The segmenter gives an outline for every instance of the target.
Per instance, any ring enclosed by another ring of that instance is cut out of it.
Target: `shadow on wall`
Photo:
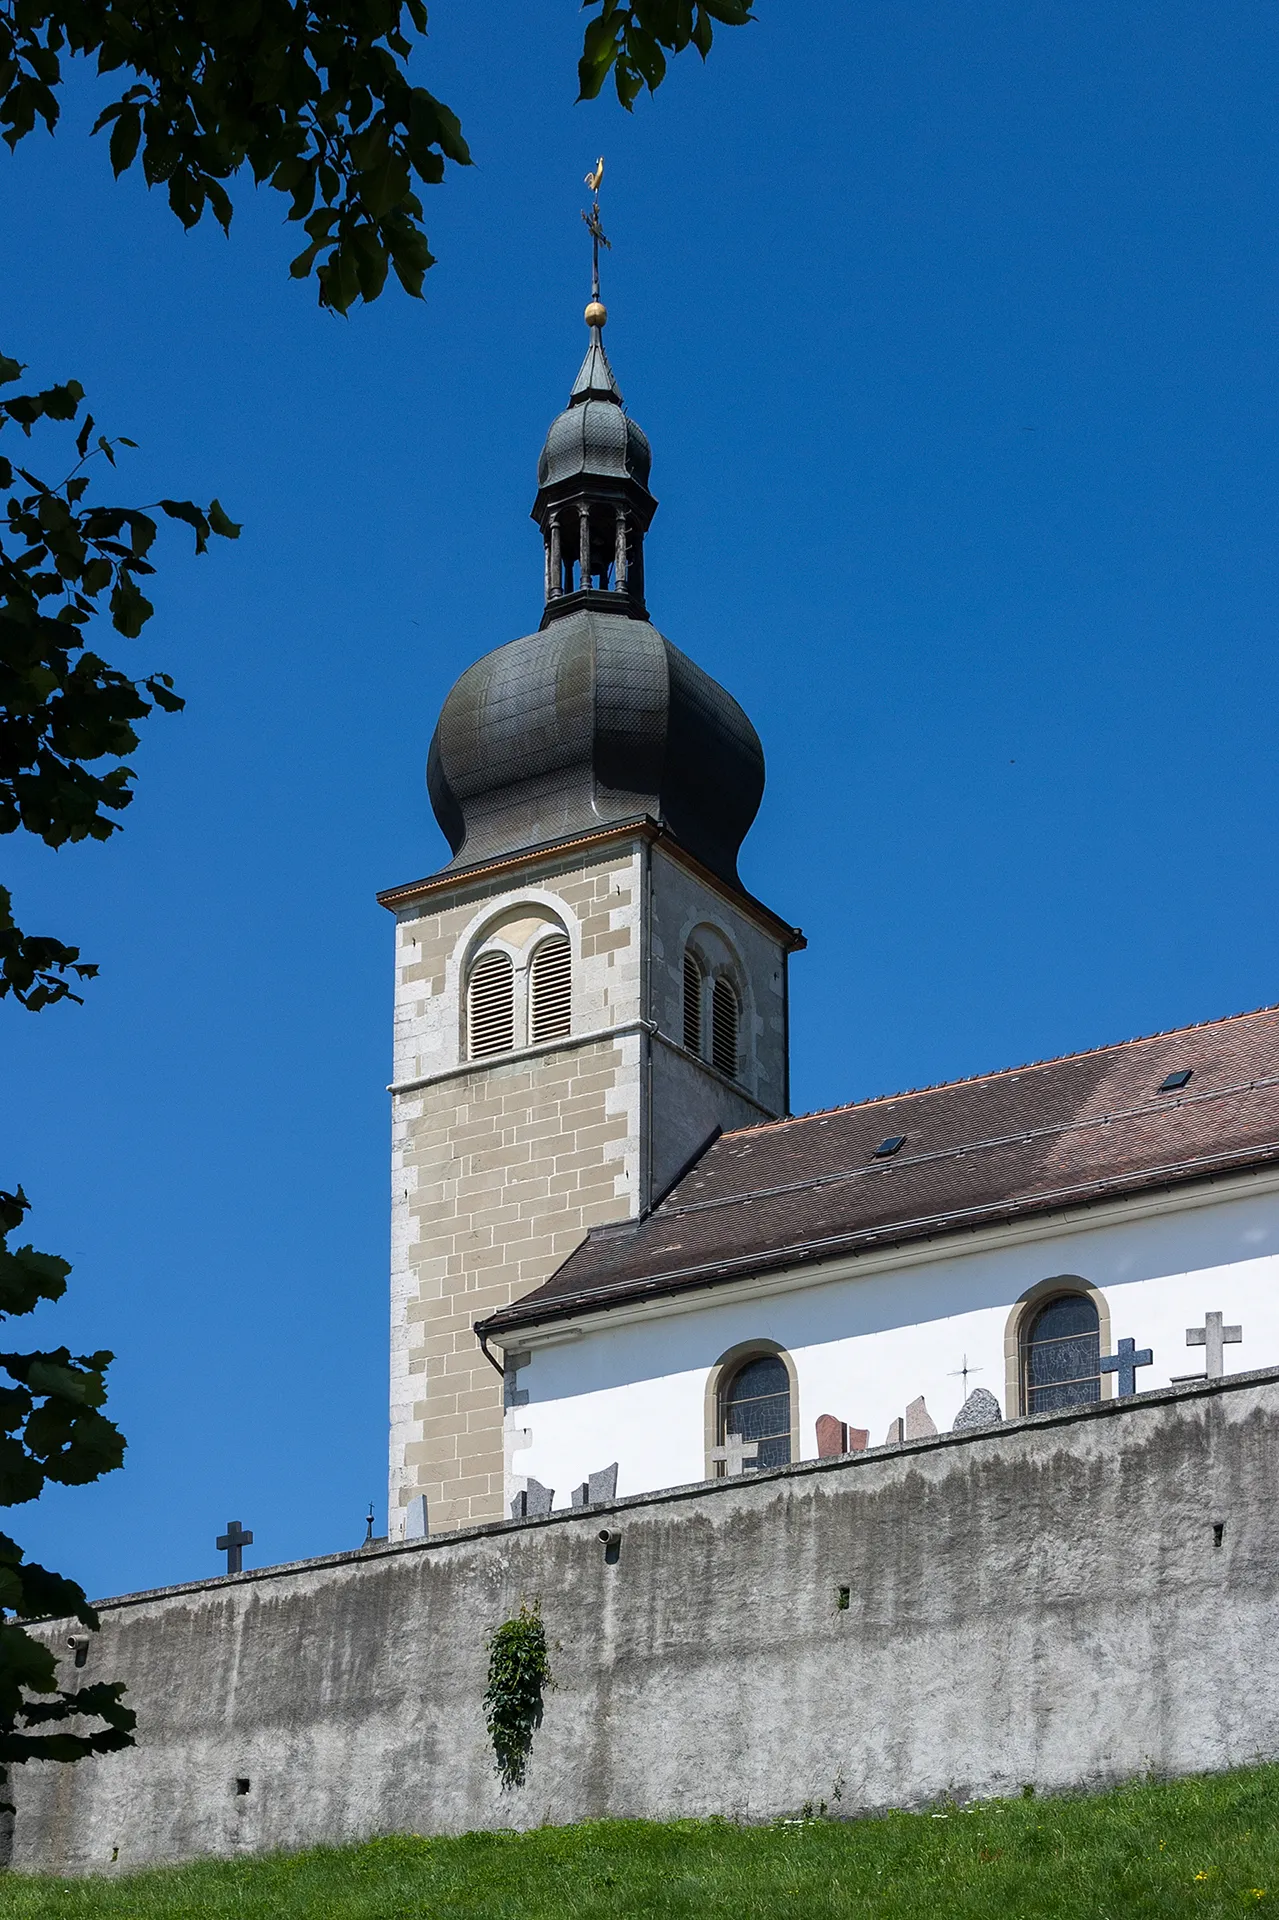
[[[715,1306],[713,1293],[703,1307],[656,1320],[594,1330],[561,1346],[536,1350],[535,1360],[519,1378],[533,1405],[707,1370],[734,1343],[757,1337],[769,1337],[790,1352],[991,1310],[1007,1313],[1028,1288],[1054,1274],[1079,1274],[1101,1289],[1251,1262],[1279,1254],[1279,1197],[1259,1196],[1124,1224],[1072,1231],[995,1251],[938,1257],[924,1266],[840,1280],[743,1302]]]

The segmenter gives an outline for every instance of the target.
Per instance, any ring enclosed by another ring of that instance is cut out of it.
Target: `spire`
[[[601,325],[591,326],[591,342],[572,389],[569,405],[574,406],[591,399],[612,402],[620,407],[624,404],[603,343]]]
[[[565,409],[550,426],[539,463],[539,488],[531,514],[543,532],[545,556],[545,609],[543,625],[586,604],[636,619],[647,619],[643,586],[643,541],[657,504],[647,487],[652,454],[643,431],[628,416],[602,340],[608,314],[600,298],[599,250],[612,247],[601,225],[598,192],[604,168],[602,157],[586,180],[594,196],[590,212],[581,215],[592,237],[592,297],[583,314],[591,339]]]
[[[570,406],[592,399],[611,401],[620,406],[624,404],[603,344],[602,331],[609,315],[601,299],[599,265],[600,245],[611,251],[611,245],[601,225],[598,191],[604,172],[604,158],[600,156],[592,173],[586,175],[586,183],[595,195],[590,213],[583,212],[582,217],[592,237],[592,294],[583,317],[590,330],[591,343],[570,395]]]

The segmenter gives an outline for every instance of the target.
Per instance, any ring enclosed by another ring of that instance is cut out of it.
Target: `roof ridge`
[[[1217,1027],[1279,1011],[1279,1001],[1204,1021],[1130,1037],[1123,1040],[964,1076],[946,1081],[924,1084],[841,1104],[724,1131],[716,1145],[725,1141],[800,1124],[837,1114],[848,1113],[923,1094],[971,1085],[1017,1073],[1026,1072],[1165,1039]]]

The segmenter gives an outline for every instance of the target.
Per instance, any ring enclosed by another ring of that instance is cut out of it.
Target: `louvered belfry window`
[[[568,935],[556,934],[541,941],[535,950],[530,970],[530,1040],[534,1044],[568,1036],[571,1030],[571,950]]]
[[[509,1050],[514,1046],[514,971],[511,956],[499,951],[491,951],[481,955],[473,967],[468,986],[467,1009],[468,1055],[474,1059]]]
[[[702,1050],[702,971],[696,956],[690,949],[685,949],[683,965],[683,1043],[686,1049],[700,1057]]]
[[[739,1037],[739,1015],[737,998],[733,988],[727,979],[721,977],[715,981],[712,997],[712,1041],[711,1056],[714,1065],[725,1074],[736,1077],[738,1069]]]

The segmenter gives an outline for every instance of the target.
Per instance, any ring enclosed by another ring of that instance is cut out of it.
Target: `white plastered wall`
[[[1106,1225],[1080,1224],[1034,1239],[1008,1228],[1006,1242],[776,1292],[590,1330],[551,1345],[533,1345],[519,1381],[530,1397],[520,1416],[532,1442],[513,1464],[558,1491],[557,1505],[567,1504],[568,1488],[614,1460],[619,1462],[618,1494],[629,1495],[704,1479],[704,1401],[708,1373],[722,1354],[745,1340],[773,1339],[791,1354],[797,1371],[802,1457],[816,1457],[815,1419],[825,1412],[870,1432],[870,1445],[884,1444],[891,1423],[921,1394],[939,1430],[949,1430],[967,1389],[987,1386],[1009,1415],[1005,1385],[1005,1333],[1015,1305],[1030,1288],[1056,1276],[1078,1276],[1102,1291],[1108,1306],[1113,1343],[1129,1336],[1155,1357],[1136,1377],[1139,1392],[1203,1370],[1204,1348],[1187,1348],[1185,1332],[1215,1310],[1243,1328],[1243,1342],[1225,1349],[1227,1373],[1279,1364],[1279,1195],[1260,1179],[1250,1191],[1128,1219],[1117,1206]]]

